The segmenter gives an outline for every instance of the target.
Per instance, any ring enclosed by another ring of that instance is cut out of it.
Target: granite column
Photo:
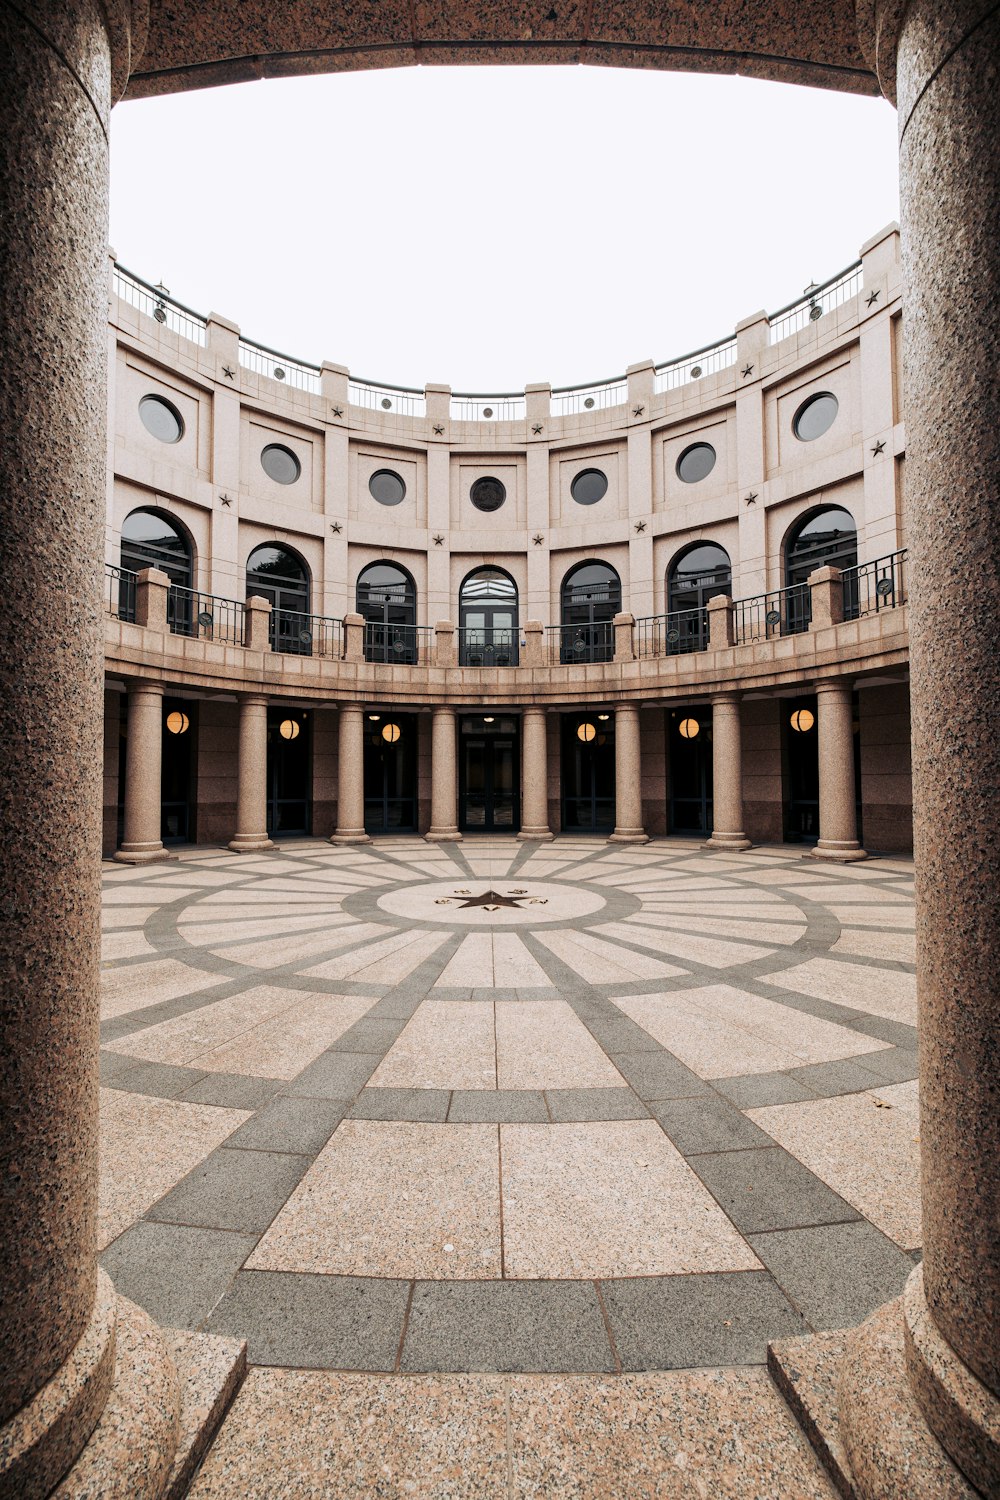
[[[548,825],[547,768],[547,731],[545,710],[537,707],[525,707],[522,712],[521,731],[522,739],[521,823],[518,839],[549,841],[554,837]]]
[[[236,832],[228,847],[236,852],[254,852],[274,848],[267,831],[267,697],[258,695],[247,695],[240,698],[238,782]]]
[[[715,695],[712,700],[713,772],[713,829],[705,849],[739,851],[752,847],[743,829],[744,819],[742,781],[742,749],[740,700],[738,694]]]
[[[432,768],[431,825],[425,837],[429,842],[455,842],[461,839],[456,820],[457,804],[457,767],[455,711],[447,707],[436,707],[433,712],[432,737]]]
[[[853,724],[852,683],[836,680],[817,684],[817,717],[819,776],[819,840],[812,853],[815,857],[841,863],[855,862],[868,857],[857,839],[857,824]]]
[[[329,842],[340,846],[371,842],[364,825],[364,714],[360,705],[343,704],[339,711],[338,742],[338,788],[337,827]]]
[[[616,827],[608,842],[630,844],[648,842],[642,823],[640,722],[638,705],[627,704],[618,706],[615,715],[615,753]]]

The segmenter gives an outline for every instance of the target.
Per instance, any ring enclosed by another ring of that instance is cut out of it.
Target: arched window
[[[130,513],[123,522],[121,542],[121,567],[124,573],[134,574],[146,568],[156,568],[167,574],[171,584],[167,601],[167,619],[172,633],[192,634],[194,626],[194,602],[190,593],[193,581],[192,548],[187,535],[173,519],[155,510],[139,509]],[[122,580],[119,617],[126,619],[135,619],[134,583],[130,580]]]
[[[260,545],[252,551],[247,561],[246,596],[262,597],[272,604],[270,628],[272,650],[293,654],[312,654],[312,622],[310,618],[310,581],[306,565],[298,555],[279,543]]]
[[[509,575],[496,568],[482,568],[468,575],[460,587],[460,666],[514,666],[518,659],[518,595],[516,585]]]
[[[584,562],[569,571],[562,583],[559,660],[564,663],[611,662],[614,658],[613,618],[621,609],[621,583],[617,572],[609,565],[600,561]]]
[[[671,563],[667,576],[667,605],[668,613],[666,649],[668,654],[707,649],[708,644],[708,624],[705,605],[714,597],[731,594],[732,584],[731,562],[726,550],[714,542],[698,542],[683,551]]]
[[[857,535],[855,522],[849,512],[840,507],[830,507],[808,515],[794,525],[787,538],[785,548],[785,586],[790,592],[786,594],[785,633],[793,633],[807,629],[811,618],[811,596],[805,582],[814,570],[827,565],[849,570],[857,565]],[[855,596],[853,601],[845,595],[845,618],[856,616],[857,579],[855,574],[851,580]]]
[[[416,631],[416,591],[411,575],[395,564],[380,561],[363,569],[357,581],[356,602],[357,611],[365,620],[365,660],[415,665],[418,659]]]

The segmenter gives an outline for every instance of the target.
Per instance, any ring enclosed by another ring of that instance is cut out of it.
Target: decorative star
[[[643,521],[639,521],[635,523],[635,528],[636,533],[643,533],[646,529],[646,523]]]
[[[644,406],[640,404],[632,408],[633,417],[639,417],[643,415],[644,411]]]
[[[225,377],[230,380],[235,380],[235,372],[234,368],[228,365],[223,365],[223,373]]]
[[[886,446],[886,441],[879,439],[871,450],[872,457],[878,456],[883,452]]]
[[[332,413],[334,417],[339,419],[343,417],[343,408],[340,406],[334,406],[332,409]]]
[[[748,363],[742,370],[742,374],[743,378],[746,378],[752,374],[754,367],[753,363]]]
[[[540,435],[543,430],[543,423],[534,423],[532,429],[533,435]]]
[[[331,532],[335,535],[340,535],[342,531],[342,523],[336,522],[331,524]]]
[[[519,909],[525,900],[526,892],[522,889],[514,890],[508,895],[504,895],[491,888],[475,897],[466,889],[456,890],[452,898],[439,898],[435,904],[449,904],[453,901],[457,901],[460,909],[479,908],[491,913],[503,908]],[[527,897],[527,904],[547,904],[547,898],[537,898]],[[459,900],[460,896],[468,899]]]
[[[534,545],[541,546],[544,541],[543,534],[537,533],[532,538]]]
[[[758,498],[758,493],[751,491],[745,498],[746,504],[751,505],[755,504]]]
[[[880,295],[880,289],[872,291],[866,299],[866,305],[869,307],[873,306],[877,301]]]
[[[435,423],[433,430],[436,435],[443,435],[445,429],[443,424],[439,423]]]
[[[433,537],[433,541],[435,546],[442,546],[445,539],[443,535],[438,534]]]
[[[230,508],[232,503],[231,497],[227,494],[220,495],[220,500],[223,507]]]

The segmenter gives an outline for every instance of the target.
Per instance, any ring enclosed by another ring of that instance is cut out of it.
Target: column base
[[[114,853],[113,858],[116,862],[137,865],[175,860],[179,857],[173,852],[168,850],[161,844],[124,844]]]
[[[517,840],[524,842],[530,841],[547,842],[552,841],[556,835],[546,826],[539,828],[524,827],[516,835]]]
[[[862,861],[870,857],[857,841],[825,841],[821,838],[817,844],[809,853],[808,857],[843,863]]]
[[[648,835],[641,829],[627,829],[617,830],[607,838],[607,842],[612,844],[631,845],[645,844],[650,841]]]
[[[430,830],[424,836],[425,842],[436,843],[456,843],[464,840],[462,833],[456,830],[447,831],[440,831]]]
[[[254,836],[250,835],[236,835],[227,846],[231,851],[239,853],[250,853],[270,850],[275,848],[274,842],[265,835]]]
[[[921,1500],[978,1500],[991,1489],[979,1491],[969,1484],[927,1426],[907,1375],[904,1347],[904,1297],[880,1307],[861,1327],[775,1343],[768,1348],[768,1370],[844,1500],[886,1500],[890,1497],[919,1496]]]
[[[364,830],[356,831],[336,832],[327,839],[331,844],[340,846],[369,844],[372,840]]]
[[[722,851],[739,852],[747,850],[753,847],[752,843],[743,832],[727,833],[718,833],[714,831],[710,837],[701,847],[708,851]]]

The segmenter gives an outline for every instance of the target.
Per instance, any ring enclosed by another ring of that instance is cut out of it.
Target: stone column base
[[[644,844],[650,841],[648,835],[641,829],[624,829],[620,831],[616,829],[614,833],[607,838],[608,843],[627,845]]]
[[[424,838],[426,842],[435,843],[450,843],[463,841],[463,836],[458,830],[450,831],[436,831],[432,829],[425,834]]]
[[[524,827],[516,835],[517,841],[534,841],[545,842],[552,841],[555,836],[547,826],[539,828]]]
[[[177,854],[168,850],[161,844],[123,844],[113,855],[114,861],[128,864],[139,865],[174,860],[178,858]]]
[[[713,832],[710,837],[701,847],[709,851],[718,851],[727,850],[731,852],[738,852],[747,850],[753,847],[752,843],[743,832],[725,833]]]
[[[227,846],[231,851],[239,853],[249,853],[270,850],[275,848],[274,842],[265,835],[236,835]]]
[[[813,849],[808,853],[810,857],[836,862],[855,862],[867,859],[868,855],[857,841],[843,842],[825,841],[821,838]]]
[[[918,1267],[902,1297],[879,1308],[861,1327],[775,1343],[768,1348],[768,1369],[814,1448],[845,1500],[886,1500],[887,1496],[918,1497],[922,1500],[981,1500],[981,1496],[998,1492],[986,1473],[982,1490],[973,1487],[955,1465],[925,1421],[907,1371],[911,1316],[903,1304],[912,1304]],[[993,1404],[996,1423],[996,1400],[975,1382]]]
[[[343,833],[337,832],[330,836],[328,841],[334,845],[357,845],[366,844],[372,841],[369,835],[365,831],[353,832],[348,831]]]

